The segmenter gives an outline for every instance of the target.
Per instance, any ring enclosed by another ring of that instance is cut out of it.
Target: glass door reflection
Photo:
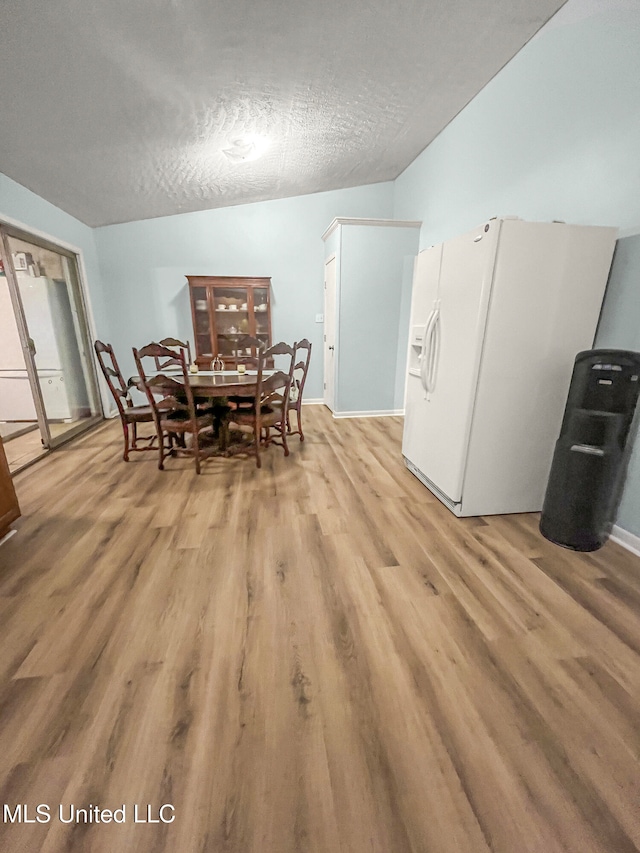
[[[40,431],[41,418],[36,407],[29,377],[29,357],[24,348],[7,276],[6,277],[3,257],[0,272],[0,435],[3,440],[10,471],[14,471],[38,458],[46,452],[45,439],[48,433]]]
[[[49,247],[45,247],[9,233],[6,242],[9,248],[27,339],[27,349],[35,368],[36,383],[35,396],[39,397],[46,424],[46,445],[53,447],[101,419],[97,385],[92,361],[89,356],[90,346],[75,257]]]

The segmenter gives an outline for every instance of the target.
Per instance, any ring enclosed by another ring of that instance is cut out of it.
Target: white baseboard
[[[611,540],[618,543],[628,550],[637,555],[640,556],[640,537],[616,525],[615,525],[612,530],[610,537]]]
[[[401,416],[404,414],[404,410],[378,410],[376,411],[362,411],[340,412],[333,412],[333,419],[346,418],[384,417]]]
[[[15,529],[11,529],[5,536],[0,539],[0,546],[9,540],[17,531]]]

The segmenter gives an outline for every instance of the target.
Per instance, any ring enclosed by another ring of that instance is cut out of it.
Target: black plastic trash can
[[[623,485],[635,427],[634,419],[640,388],[640,354],[632,351],[600,349],[580,352],[576,358],[559,439],[556,445],[540,523],[540,531],[549,541],[580,552],[597,550],[606,542],[613,524]]]

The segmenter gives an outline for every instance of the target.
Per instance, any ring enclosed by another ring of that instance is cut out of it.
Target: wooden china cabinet
[[[9,527],[12,522],[19,518],[21,514],[11,476],[2,443],[2,439],[0,437],[0,540],[9,533]]]
[[[244,340],[247,336],[260,340],[267,347],[271,345],[270,278],[207,276],[186,276],[189,286],[196,352],[195,361],[201,369],[209,369],[214,358],[220,355],[226,367],[233,369],[239,363],[256,357],[255,347],[247,346]]]

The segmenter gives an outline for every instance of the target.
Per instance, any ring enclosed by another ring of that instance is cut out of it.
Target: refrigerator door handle
[[[430,367],[430,349],[431,331],[436,311],[434,307],[430,314],[426,325],[422,343],[422,347],[419,359],[420,363],[420,375],[421,383],[425,392],[428,392],[428,375]]]
[[[440,350],[440,315],[439,306],[434,309],[432,322],[430,330],[428,346],[429,355],[428,360],[429,367],[426,376],[425,389],[429,395],[434,392],[436,385],[437,374]]]

